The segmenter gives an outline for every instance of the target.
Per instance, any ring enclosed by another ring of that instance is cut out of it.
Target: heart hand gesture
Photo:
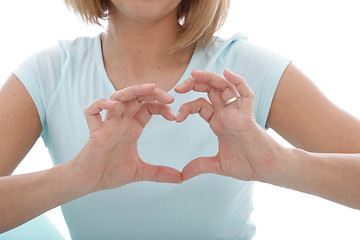
[[[183,179],[187,180],[200,174],[207,173],[212,173],[232,177],[241,180],[261,180],[277,172],[279,165],[276,161],[276,152],[279,147],[277,143],[257,124],[253,114],[254,108],[253,97],[253,93],[242,78],[233,74],[229,71],[224,71],[225,78],[210,72],[192,71],[192,77],[183,83],[178,85],[175,89],[178,93],[185,93],[190,91],[207,92],[210,102],[202,98],[183,104],[176,118],[176,122],[182,122],[191,114],[199,113],[202,118],[209,123],[210,127],[218,138],[219,146],[219,151],[217,155],[212,157],[201,157],[192,161],[185,166],[182,172]]]
[[[182,177],[180,172],[172,168],[164,166],[156,166],[145,163],[139,156],[137,148],[137,142],[144,128],[151,118],[153,114],[161,115],[169,121],[173,121],[175,117],[167,104],[173,102],[174,98],[158,88],[153,84],[131,86],[116,92],[111,97],[112,100],[97,99],[84,110],[90,133],[90,137],[86,145],[74,160],[74,162],[77,178],[77,183],[86,191],[91,192],[118,187],[134,182],[141,181],[147,181],[177,183],[182,183]],[[100,114],[104,109],[108,110],[105,120],[103,121]]]

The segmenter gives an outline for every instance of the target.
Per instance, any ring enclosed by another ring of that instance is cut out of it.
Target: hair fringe
[[[230,5],[230,0],[182,0],[179,5],[177,14],[178,20],[182,27],[182,32],[178,40],[171,49],[174,51],[180,50],[188,47],[198,42],[199,40],[199,47],[204,47],[210,44],[214,40],[213,35],[224,25]],[[64,0],[66,6],[76,14],[80,16],[83,21],[89,24],[93,24],[102,25],[99,21],[108,19],[109,11],[108,0]]]

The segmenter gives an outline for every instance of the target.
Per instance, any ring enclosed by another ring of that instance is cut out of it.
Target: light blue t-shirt
[[[44,214],[14,229],[1,234],[0,235],[0,240],[64,240],[63,236],[47,217],[45,214]]]
[[[210,174],[204,174],[179,185],[163,183],[143,182],[135,183],[116,189],[103,191],[91,194],[63,205],[62,210],[73,240],[84,239],[158,239],[251,239],[255,232],[255,227],[250,218],[253,207],[252,202],[252,183],[237,180],[227,177]],[[38,110],[42,125],[42,137],[49,151],[54,164],[61,164],[71,160],[77,155],[87,141],[89,135],[83,109],[97,98],[108,98],[115,90],[105,71],[102,55],[100,35],[93,38],[84,37],[69,41],[60,41],[59,45],[36,54],[24,62],[13,72],[22,82],[30,94]],[[221,75],[225,68],[245,78],[255,95],[255,118],[264,129],[277,84],[290,61],[284,58],[257,46],[248,43],[246,38],[239,33],[226,40],[219,38],[211,45],[202,49],[196,49],[188,66],[179,83],[190,77],[191,70],[196,69],[211,71]],[[171,166],[181,171],[188,162],[200,156],[212,156],[218,152],[218,142],[208,125],[199,115],[193,115],[183,123],[169,122],[158,116],[154,116],[144,130],[138,145],[139,153],[143,160],[151,164]],[[175,101],[171,106],[175,114],[183,103],[203,97],[203,93],[192,92],[185,94],[178,94],[172,89],[168,92],[175,97]]]

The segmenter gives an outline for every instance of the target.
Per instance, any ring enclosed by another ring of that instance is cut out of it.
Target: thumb
[[[223,175],[223,171],[222,170],[220,161],[217,156],[212,156],[214,157],[201,157],[193,160],[186,165],[182,171],[182,176],[184,181],[188,180],[198,175],[206,173],[212,173],[216,174]]]
[[[100,113],[101,112],[105,109],[110,110],[108,109],[112,109],[115,106],[116,102],[111,100],[100,99],[96,99],[93,103],[86,107],[84,111],[86,119],[90,132],[96,129],[101,126],[102,122],[102,119]]]
[[[182,173],[173,168],[165,166],[152,165],[144,162],[143,161],[141,165],[137,170],[135,174],[134,181],[134,182],[145,181],[149,181],[163,183],[182,183],[183,181],[181,174]]]

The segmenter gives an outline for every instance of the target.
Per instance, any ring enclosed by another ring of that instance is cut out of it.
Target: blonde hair
[[[177,17],[182,26],[182,32],[177,42],[173,47],[174,50],[183,49],[201,40],[200,47],[206,46],[213,41],[213,36],[224,24],[230,4],[230,0],[183,0],[179,3]],[[77,14],[79,14],[83,21],[88,23],[101,25],[99,21],[100,19],[104,20],[108,18],[108,0],[65,0],[65,4]]]

